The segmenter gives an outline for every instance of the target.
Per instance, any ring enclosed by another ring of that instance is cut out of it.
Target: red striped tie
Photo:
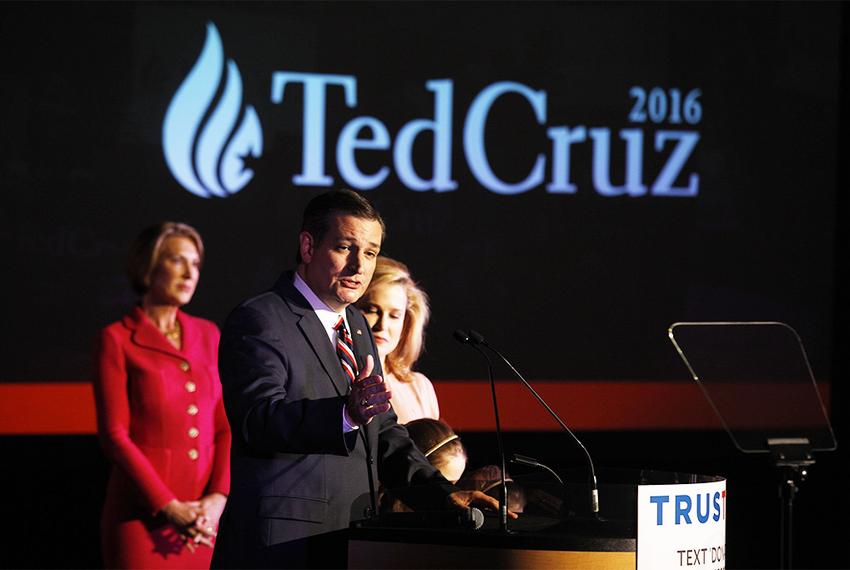
[[[337,333],[336,349],[343,369],[350,382],[354,381],[358,373],[358,368],[353,351],[353,345],[351,337],[345,325],[344,319],[341,315],[334,328]]]

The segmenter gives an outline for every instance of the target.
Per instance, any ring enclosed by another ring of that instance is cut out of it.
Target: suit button
[[[198,450],[193,448],[188,451],[188,457],[193,461],[198,459],[199,455],[199,454]]]
[[[186,411],[189,415],[194,416],[198,414],[199,410],[197,406],[193,404],[192,404],[187,407]]]
[[[184,386],[187,392],[191,393],[195,392],[197,388],[195,383],[191,380],[186,382]]]
[[[180,367],[182,371],[187,372],[189,371],[190,367],[189,363],[187,361],[183,361],[180,363]]]
[[[193,439],[198,437],[199,435],[199,430],[195,427],[191,427],[188,431],[188,436]]]

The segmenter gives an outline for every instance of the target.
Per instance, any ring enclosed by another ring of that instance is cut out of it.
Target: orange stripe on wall
[[[693,382],[623,381],[539,381],[532,385],[571,429],[579,430],[634,430],[723,429],[719,421],[697,385]],[[0,383],[0,435],[96,434],[95,406],[91,384],[84,382],[40,382],[36,383]],[[495,426],[489,382],[476,380],[435,381],[442,417],[458,431],[493,431]],[[502,427],[507,431],[547,431],[560,429],[558,425],[522,385],[514,381],[497,381],[497,395],[499,402]],[[828,410],[829,386],[821,383],[820,391]]]
[[[723,429],[696,383],[637,381],[546,381],[531,384],[540,395],[571,429],[579,430],[684,429]],[[435,382],[442,418],[458,430],[491,431],[495,429],[491,390],[488,381]],[[497,381],[497,393],[502,429],[514,431],[541,431],[562,429],[524,386],[515,381]]]
[[[39,382],[37,383],[0,383],[0,434],[6,435],[29,434],[92,434],[96,432],[96,420],[93,390],[90,383],[80,382]]]

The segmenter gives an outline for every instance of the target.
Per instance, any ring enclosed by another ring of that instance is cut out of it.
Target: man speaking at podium
[[[231,457],[231,490],[216,542],[212,567],[228,568],[344,566],[346,561],[345,531],[351,520],[363,518],[379,480],[388,488],[417,488],[412,505],[427,509],[462,508],[475,505],[498,509],[497,501],[479,492],[461,491],[444,479],[415,446],[390,407],[391,394],[384,385],[375,343],[365,318],[351,306],[367,290],[384,237],[384,221],[368,201],[357,193],[341,189],[311,199],[304,212],[295,272],[285,271],[272,290],[242,302],[229,316],[222,332],[219,363],[225,405],[233,434]]]

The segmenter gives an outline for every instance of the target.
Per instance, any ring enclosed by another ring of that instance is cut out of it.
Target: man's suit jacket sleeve
[[[378,471],[381,484],[396,497],[415,509],[435,509],[446,508],[447,495],[460,490],[443,477],[439,470],[432,466],[426,457],[416,446],[403,425],[397,423],[395,413],[391,410],[380,416],[379,453]]]
[[[220,375],[225,394],[225,402],[234,440],[240,440],[257,452],[324,453],[347,455],[349,451],[342,430],[342,412],[344,400],[339,397],[285,401],[291,380],[293,363],[304,356],[287,352],[283,328],[252,306],[242,305],[231,313],[223,330],[219,356]]]

